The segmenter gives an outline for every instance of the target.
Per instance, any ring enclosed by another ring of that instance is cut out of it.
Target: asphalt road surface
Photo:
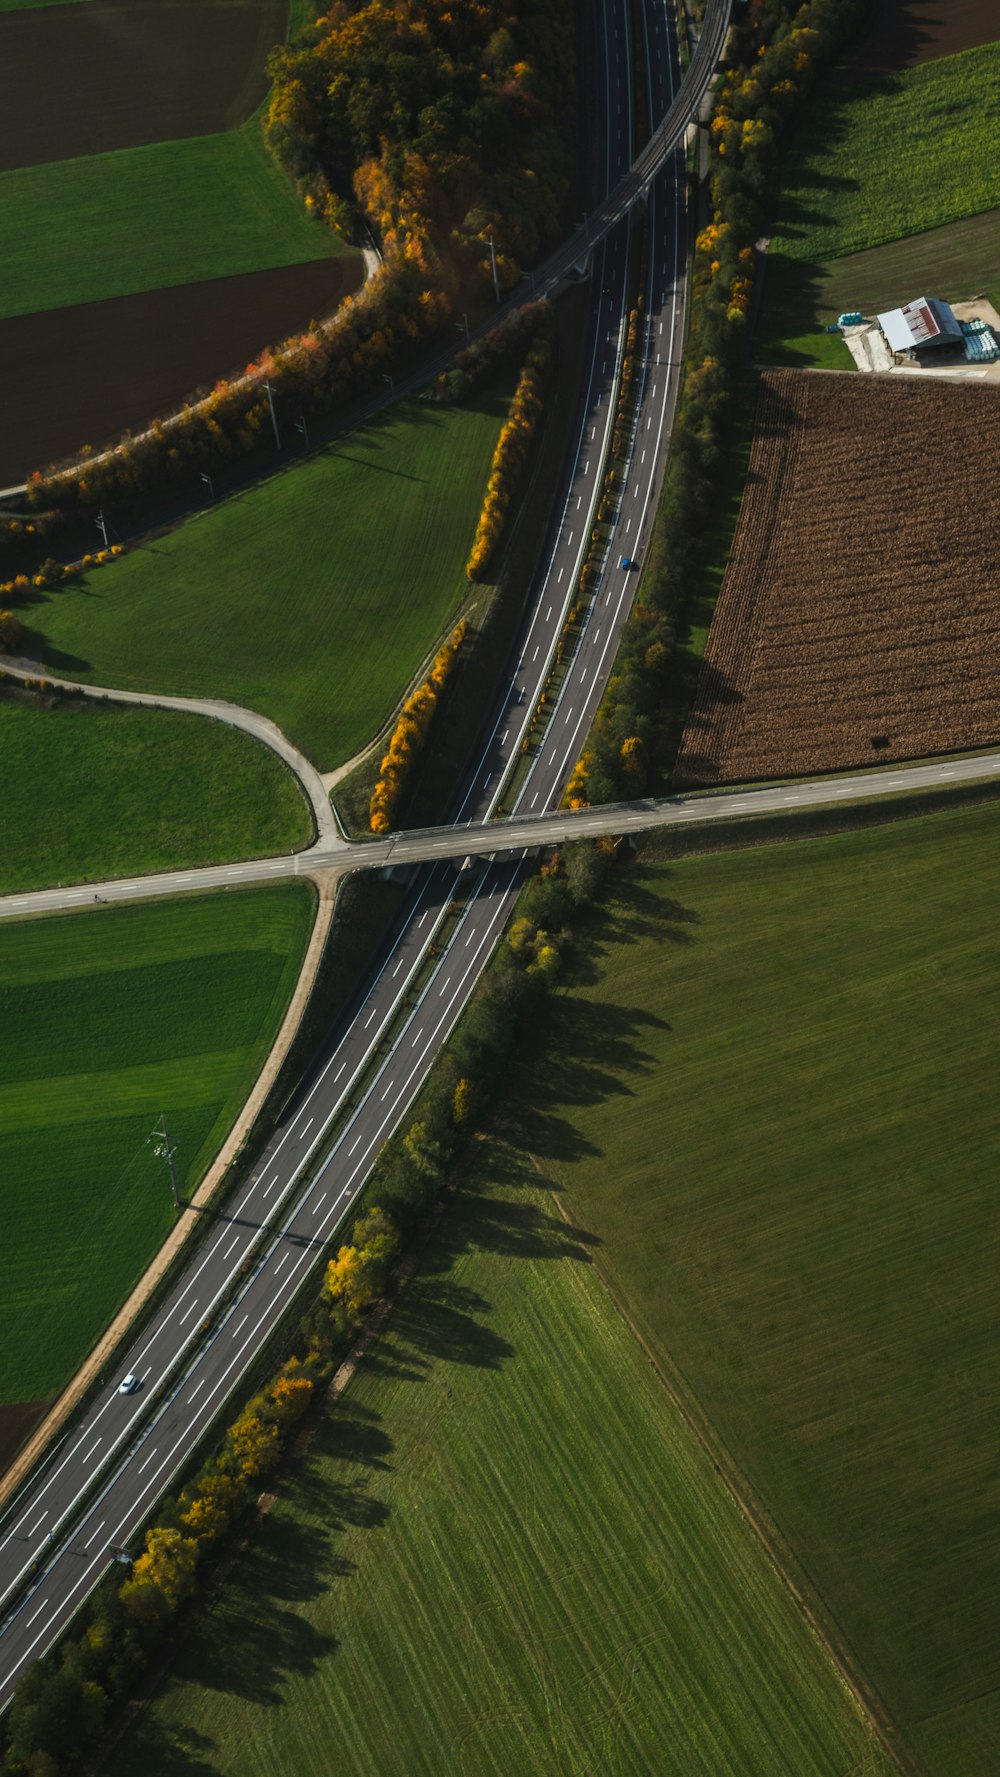
[[[402,922],[370,985],[289,1108],[260,1162],[191,1256],[183,1273],[97,1398],[27,1485],[0,1523],[0,1701],[6,1700],[24,1667],[49,1646],[109,1565],[111,1546],[133,1541],[151,1509],[224,1404],[352,1208],[382,1144],[403,1118],[462,1011],[511,911],[524,865],[516,860],[458,873],[450,862],[421,869]],[[654,179],[650,209],[647,330],[632,462],[610,555],[542,745],[521,788],[514,813],[539,815],[556,807],[608,676],[637,578],[615,567],[622,551],[640,560],[650,530],[675,394],[683,315],[685,238],[672,161]],[[613,412],[627,317],[627,221],[621,221],[595,254],[594,302],[579,428],[550,542],[505,692],[491,716],[455,820],[483,822],[495,807],[546,677],[590,531]],[[630,9],[605,7],[606,187],[611,189],[632,160]],[[665,113],[677,83],[676,50],[659,0],[647,0],[648,65],[655,115]],[[140,1394],[122,1397],[116,1383],[129,1370],[143,1379]],[[427,948],[437,933],[440,951],[428,965]],[[269,859],[275,878],[285,863]]]
[[[301,854],[118,880],[93,886],[23,892],[0,898],[0,921],[113,903],[250,886],[329,870],[344,871],[417,865],[446,859],[457,864],[590,838],[678,826],[700,827],[731,819],[800,811],[988,781],[1000,775],[1000,753],[986,753],[761,786],[747,786],[606,805],[576,811],[543,809],[497,819],[458,822],[440,827],[405,831],[370,841],[319,843]],[[551,751],[551,736],[547,735],[542,752]]]

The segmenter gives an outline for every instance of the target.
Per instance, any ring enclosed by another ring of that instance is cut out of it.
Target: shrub
[[[380,775],[371,796],[369,817],[371,830],[377,833],[390,832],[392,817],[422,749],[442,691],[452,671],[468,627],[463,619],[452,632],[448,640],[436,656],[429,676],[410,696],[404,704],[380,767]]]

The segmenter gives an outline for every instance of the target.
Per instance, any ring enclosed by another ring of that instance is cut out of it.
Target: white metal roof
[[[945,342],[950,339],[961,340],[961,329],[949,305],[940,299],[919,297],[900,308],[879,314],[877,320],[893,352],[903,352]]]

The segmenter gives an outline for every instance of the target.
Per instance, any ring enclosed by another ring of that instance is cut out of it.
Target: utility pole
[[[268,396],[271,420],[275,439],[276,447],[280,452],[281,446],[281,441],[277,422],[271,382],[268,378],[263,384]]]
[[[394,377],[389,373],[381,373],[382,379],[386,381],[390,388],[390,392],[394,394]]]
[[[471,337],[468,317],[467,313],[463,313],[461,322],[456,322],[454,325],[459,332],[464,331],[468,343]]]
[[[303,414],[296,423],[296,428],[303,435],[306,452],[310,449],[307,421]]]
[[[200,472],[200,478],[207,484],[209,492],[210,499],[214,500],[214,487],[211,475],[207,472]]]
[[[101,533],[103,540],[105,549],[109,548],[106,521],[102,508],[99,512],[95,520],[95,524]]]
[[[157,1156],[166,1160],[170,1174],[175,1209],[178,1213],[183,1207],[179,1192],[175,1161],[175,1155],[176,1151],[170,1140],[165,1115],[161,1118],[162,1140],[154,1150]],[[154,1135],[161,1133],[154,1130]]]
[[[491,233],[488,241],[491,257],[491,265],[495,291],[495,295],[497,306],[500,306],[501,298],[497,269],[494,239]]]

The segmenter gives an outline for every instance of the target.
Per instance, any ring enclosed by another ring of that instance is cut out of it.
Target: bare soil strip
[[[48,1397],[34,1401],[13,1403],[0,1406],[0,1474],[44,1416],[51,1403]]]
[[[23,482],[29,472],[64,457],[86,443],[97,447],[116,438],[124,429],[145,426],[156,412],[173,411],[185,397],[244,367],[268,341],[280,340],[330,312],[364,281],[364,258],[354,254],[15,317],[0,323],[0,381],[5,395],[5,424],[0,435],[0,487]]]
[[[749,782],[913,759],[986,746],[1000,737],[1000,509],[989,491],[990,466],[1000,460],[1000,392],[982,387],[783,370],[763,375],[747,482],[734,542],[674,780],[678,786]]]
[[[0,145],[0,171],[233,128],[250,117],[268,90],[263,67],[268,50],[284,38],[287,27],[288,0],[83,0],[55,11],[46,7],[0,12],[0,115],[5,120]]]
[[[993,0],[910,0],[881,0],[880,6],[871,8],[876,18],[871,30],[861,40],[844,76],[850,81],[869,80],[994,41],[1000,33],[1000,22]]]

